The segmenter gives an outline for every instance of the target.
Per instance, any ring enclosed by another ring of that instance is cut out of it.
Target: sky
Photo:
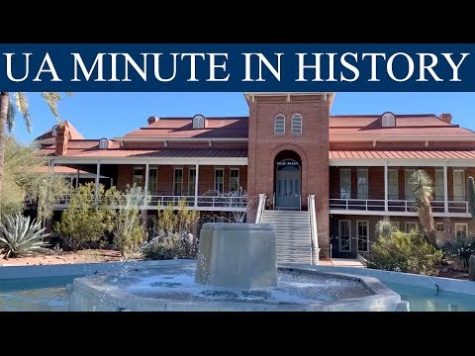
[[[65,96],[59,104],[59,111],[62,119],[69,120],[86,138],[119,137],[132,130],[146,125],[148,116],[192,116],[199,113],[209,116],[248,116],[248,108],[242,93],[187,93],[183,92],[167,93],[148,92],[144,93],[79,92],[69,96]],[[475,93],[369,93],[337,93],[331,111],[332,115],[347,114],[380,114],[389,111],[399,114],[433,113],[438,115],[442,113],[451,113],[453,117],[452,122],[475,131]],[[56,124],[57,120],[43,101],[39,93],[28,93],[33,125],[30,134],[26,131],[21,115],[17,117],[13,133],[20,142],[27,144]]]

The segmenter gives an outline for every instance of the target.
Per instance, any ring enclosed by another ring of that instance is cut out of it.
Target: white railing
[[[265,211],[266,195],[264,194],[259,194],[259,198],[258,207],[256,214],[255,222],[256,224],[260,224],[262,220],[262,216],[264,209]]]
[[[365,199],[329,199],[329,205],[330,209],[346,210],[373,211],[385,211],[385,200]],[[388,211],[393,212],[418,212],[412,200],[388,200]],[[467,201],[448,201],[448,213],[469,213],[469,205]],[[431,203],[433,212],[438,213],[445,213],[444,205],[444,201],[432,201]]]
[[[247,198],[244,196],[198,196],[196,208],[203,208],[206,210],[245,210],[247,205]],[[173,196],[149,195],[147,198],[148,202],[144,208],[151,209],[162,209],[168,206],[177,207],[183,201],[189,208],[195,208],[195,196]],[[57,196],[56,205],[59,208],[63,208],[69,206],[71,195],[69,194]]]
[[[319,261],[319,255],[320,249],[318,243],[318,233],[317,222],[315,202],[315,195],[308,195],[308,208],[310,219],[310,226],[312,246],[312,264],[316,265]]]

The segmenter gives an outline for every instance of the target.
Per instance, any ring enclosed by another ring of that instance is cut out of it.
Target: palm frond
[[[6,123],[8,131],[11,133],[13,129],[16,115],[16,107],[13,102],[11,98],[10,96],[8,108],[7,117]]]
[[[25,122],[26,127],[29,133],[31,130],[31,120],[28,101],[26,94],[23,92],[15,92],[14,95],[14,99],[16,103],[16,106],[23,117]]]
[[[56,92],[42,92],[42,96],[45,101],[49,107],[54,116],[59,117],[58,107],[58,101],[62,100],[61,99],[61,95]]]

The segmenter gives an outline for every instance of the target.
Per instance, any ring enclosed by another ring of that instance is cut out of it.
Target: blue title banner
[[[278,92],[365,91],[475,91],[475,44],[256,44],[0,44],[0,90],[7,91],[207,91]]]

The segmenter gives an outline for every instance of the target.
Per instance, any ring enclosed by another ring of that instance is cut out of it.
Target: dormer
[[[99,142],[99,149],[104,150],[109,148],[109,139],[105,138],[101,138]]]
[[[192,121],[192,125],[193,129],[202,129],[206,127],[206,121],[205,117],[201,114],[197,114],[193,117]]]
[[[391,112],[385,112],[381,117],[381,126],[384,128],[396,127],[396,116]]]

